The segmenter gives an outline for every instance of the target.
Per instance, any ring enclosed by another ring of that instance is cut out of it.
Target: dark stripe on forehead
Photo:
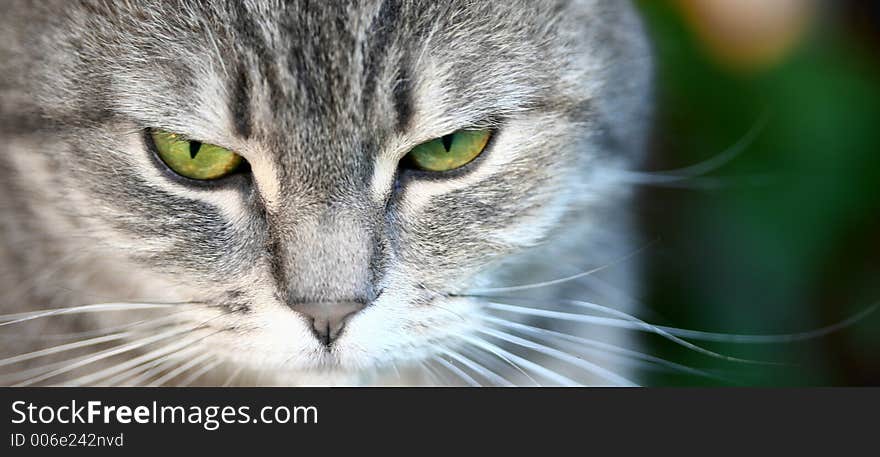
[[[375,89],[375,85],[381,69],[381,65],[388,51],[388,47],[391,43],[393,28],[398,19],[400,12],[399,0],[385,0],[382,4],[379,11],[371,23],[367,33],[367,40],[364,51],[364,82],[365,94]]]
[[[389,64],[387,60],[389,49],[393,41],[393,32],[401,13],[401,7],[400,0],[384,0],[377,15],[373,19],[368,30],[364,51],[363,86],[362,102],[365,113],[372,103],[377,91],[377,81]],[[397,80],[392,90],[393,103],[397,114],[399,129],[404,129],[411,116],[411,106],[409,92],[409,83],[406,70],[402,68],[397,68]],[[398,62],[394,65],[401,65],[403,62]]]
[[[413,113],[412,90],[411,81],[409,77],[409,72],[405,60],[400,63],[398,71],[398,76],[392,93],[393,101],[397,115],[397,129],[402,132],[407,130]]]
[[[242,63],[238,70],[236,79],[231,82],[232,86],[231,90],[230,109],[233,119],[233,126],[236,134],[242,138],[247,139],[251,136],[252,132],[251,99],[251,85],[247,69]]]
[[[235,30],[240,35],[242,44],[250,49],[253,53],[262,79],[268,87],[271,102],[276,110],[284,99],[284,92],[280,83],[280,78],[273,54],[269,52],[269,47],[261,33],[258,25],[246,7],[246,2],[240,1],[231,2],[235,13]],[[249,60],[246,56],[242,56],[244,66],[248,66]]]
[[[290,45],[286,51],[287,65],[286,70],[296,83],[292,93],[292,99],[297,108],[309,116],[321,118],[325,121],[334,122],[351,111],[348,104],[351,91],[351,77],[350,72],[356,36],[351,25],[352,18],[347,2],[319,2],[313,5],[306,1],[302,4],[288,5],[279,24],[280,33]]]

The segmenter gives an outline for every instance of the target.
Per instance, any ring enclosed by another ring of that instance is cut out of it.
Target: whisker
[[[433,359],[442,366],[460,378],[466,383],[472,387],[482,387],[482,385],[465,372],[458,367],[446,360],[441,357],[434,357]]]
[[[238,377],[243,371],[245,367],[244,365],[239,365],[235,370],[227,379],[221,387],[227,387],[231,386]]]
[[[680,181],[705,175],[719,169],[733,160],[740,155],[751,146],[766,127],[770,118],[770,113],[767,109],[759,117],[745,135],[730,147],[721,153],[707,160],[693,165],[671,170],[650,172],[624,171],[616,171],[620,177],[625,179],[629,177],[629,181],[636,184],[664,184],[676,181]]]
[[[84,338],[100,336],[158,322],[168,320],[172,317],[186,312],[188,310],[182,310],[177,312],[169,313],[161,317],[153,319],[143,319],[135,322],[93,330],[78,332],[55,334],[45,334],[31,337],[29,338],[42,341],[57,340],[62,340],[74,338]],[[23,338],[28,338],[28,335],[3,333],[0,338],[19,340]]]
[[[32,376],[36,376],[47,373],[61,367],[67,366],[69,364],[78,362],[98,353],[90,353],[82,356],[43,365],[28,369],[21,370],[11,373],[0,375],[0,384],[5,386],[9,384],[27,379]],[[121,345],[114,347],[123,347]]]
[[[441,349],[441,352],[445,355],[455,360],[486,379],[494,385],[509,387],[514,386],[511,382],[484,366],[456,352],[449,349]]]
[[[681,337],[700,341],[745,344],[781,344],[813,340],[853,326],[875,312],[880,307],[880,303],[873,305],[851,317],[837,323],[811,331],[786,334],[770,334],[766,335],[754,334],[730,334],[709,332],[662,326],[656,327],[672,334]]]
[[[481,354],[475,351],[478,349],[484,353],[497,358],[521,374],[533,384],[536,386],[540,386],[541,384],[531,376],[518,365],[500,354],[491,350],[492,345],[488,348],[479,346],[472,343],[471,346],[466,346],[460,349],[462,351],[466,351],[471,348],[477,355]]]
[[[488,309],[555,319],[572,322],[578,322],[608,327],[642,331],[655,334],[691,350],[715,358],[733,362],[766,365],[781,365],[774,362],[757,361],[738,358],[718,353],[689,342],[673,335],[653,325],[631,316],[627,318],[612,318],[562,312],[491,302],[487,305]],[[605,307],[600,307],[609,312]]]
[[[169,344],[140,356],[125,361],[105,369],[64,383],[67,386],[73,386],[86,385],[96,381],[102,379],[159,357],[189,346],[194,344],[202,340],[219,332],[215,331],[207,335],[193,339],[187,339]]]
[[[17,380],[26,379],[13,386],[26,386],[68,372],[85,365],[154,343],[163,339],[171,337],[187,330],[177,330],[143,338],[139,340],[119,345],[112,348],[89,354],[69,360],[46,365],[0,377],[0,383],[6,384],[12,379]]]
[[[171,380],[199,364],[215,356],[208,353],[204,353],[186,362],[157,379],[147,385],[147,387],[155,387],[160,386]]]
[[[773,183],[773,176],[766,174],[754,174],[732,177],[686,177],[645,175],[635,172],[630,172],[617,170],[615,178],[635,185],[649,186],[661,188],[697,190],[712,190],[730,188],[734,186],[744,187],[749,186],[753,187],[766,186]]]
[[[460,295],[452,294],[452,296],[483,298],[493,298],[482,296],[495,293],[519,291],[547,287],[568,282],[600,272],[632,258],[638,255],[652,245],[653,241],[611,262],[601,266],[569,276],[552,280],[535,283],[502,287],[484,288],[474,289],[465,294]]]
[[[436,308],[447,312],[453,315],[463,322],[466,322],[466,320],[461,314],[442,306],[432,302],[431,306],[432,308]]]
[[[86,305],[31,312],[13,314],[0,316],[0,321],[7,321],[5,322],[0,322],[0,327],[11,325],[45,317],[69,314],[75,314],[101,312],[131,310],[167,308],[177,305],[143,303],[107,303],[105,304],[98,304]]]
[[[161,358],[161,362],[142,374],[125,381],[125,385],[134,386],[144,386],[150,380],[161,374],[173,369],[182,362],[178,358],[179,354],[170,354]]]
[[[84,297],[89,297],[100,301],[109,300],[118,300],[119,297],[97,294],[93,292],[75,289],[65,286],[54,284],[49,284],[50,287],[62,290]],[[196,303],[197,302],[179,301],[166,301],[159,299],[150,299],[142,297],[134,297],[127,300],[128,301],[142,303],[150,303],[159,304],[176,305],[192,303]]]
[[[564,386],[579,386],[579,384],[571,379],[528,360],[507,351],[496,345],[490,343],[484,340],[466,336],[460,337],[468,342],[496,355],[505,360],[509,360],[514,366],[519,365],[557,384]],[[536,382],[537,386],[541,384]]]
[[[211,370],[215,368],[221,364],[222,360],[218,359],[209,363],[199,370],[177,385],[177,387],[184,387],[188,386],[193,383],[206,374]]]
[[[119,340],[135,334],[134,332],[123,332],[75,342],[30,352],[0,360],[0,367],[6,366],[12,364],[62,352]]]
[[[259,383],[262,379],[264,375],[266,370],[264,368],[260,368],[256,373],[254,377],[254,386],[257,387],[263,387],[263,385]]]
[[[449,384],[441,380],[440,374],[429,364],[423,361],[419,362],[419,364],[425,371],[428,375],[429,379],[433,384],[433,386],[441,386]]]
[[[151,337],[146,338],[131,344],[116,347],[109,350],[103,351],[72,364],[34,378],[24,381],[21,385],[28,385],[48,379],[86,365],[157,342],[187,332],[204,328],[209,322],[234,312],[230,310],[212,317],[196,325],[184,328],[180,328]],[[152,359],[148,355],[158,352],[154,351],[149,354],[126,361],[92,375],[84,376],[75,380],[86,383],[93,379],[97,380],[116,373],[116,370],[123,370]],[[221,329],[187,343],[193,344],[222,331]],[[99,373],[102,377],[96,377]]]
[[[0,375],[0,384],[5,384],[20,381],[28,385],[38,382],[92,363],[154,343],[162,339],[167,338],[199,328],[211,321],[233,312],[227,311],[188,328],[172,331],[156,336],[148,337],[102,351],[81,356],[73,359],[49,364],[5,375]],[[162,328],[168,326],[158,326]]]
[[[166,368],[174,361],[161,356],[160,358],[151,362],[143,364],[139,366],[115,375],[97,383],[92,384],[92,387],[140,387],[140,384],[135,381],[142,378],[145,374],[154,373]]]
[[[799,342],[820,338],[838,331],[851,327],[877,311],[880,306],[879,302],[854,315],[837,323],[811,331],[785,334],[735,334],[710,332],[678,328],[674,327],[650,324],[627,313],[605,306],[583,301],[573,300],[566,300],[562,303],[617,316],[626,321],[633,322],[635,326],[623,325],[614,319],[610,320],[597,316],[583,316],[586,319],[574,319],[582,322],[647,331],[666,337],[673,336],[678,338],[671,340],[681,344],[680,337],[699,341],[744,344],[779,344]],[[709,351],[713,357],[719,356],[731,359],[736,362],[771,365],[783,365],[779,363],[741,359]],[[548,310],[544,317],[566,319],[572,316],[582,316]],[[522,309],[513,305],[492,302],[491,308],[505,308],[506,311],[518,312],[510,307]],[[698,348],[698,352],[702,352],[707,349],[698,346],[687,344],[688,349]]]
[[[129,331],[116,333],[64,344],[10,357],[5,359],[0,360],[0,367],[45,356],[89,346],[97,345],[126,338],[132,336],[137,336],[140,331]],[[161,328],[161,321],[168,321],[174,316],[165,316],[154,320],[141,321],[140,323],[127,325],[131,328],[142,325],[151,324],[146,329],[152,329]]]
[[[636,387],[638,384],[605,368],[593,363],[551,347],[529,340],[517,337],[508,333],[488,328],[480,328],[478,331],[494,337],[535,351],[571,364],[620,386],[631,387]]]
[[[209,322],[232,312],[233,311],[227,311],[204,321],[200,324],[184,328],[177,328],[173,330],[141,339],[141,340],[111,348],[97,353],[91,354],[69,361],[60,363],[62,367],[53,369],[60,364],[51,364],[37,369],[40,375],[23,381],[20,385],[24,386],[39,382],[73,370],[80,367],[157,342],[177,335],[183,333],[201,328]],[[35,370],[26,370],[32,372]]]
[[[403,377],[399,369],[399,368],[394,360],[391,360],[389,363],[391,368],[398,380],[398,381],[402,382],[403,381]]]
[[[159,357],[153,360],[104,380],[102,384],[111,386],[116,385],[131,385],[135,386],[139,385],[144,381],[159,373],[163,372],[181,363],[181,361],[173,357],[184,357],[200,350],[199,348],[188,348],[178,352]]]
[[[66,365],[60,368],[17,384],[13,387],[25,386],[46,380],[71,371],[78,368],[103,360],[110,357],[132,351],[141,347],[164,340],[183,333],[190,329],[185,330],[175,329],[174,331],[167,332],[132,343],[120,346],[106,351],[102,351],[96,354],[74,363]],[[106,376],[115,374],[114,368],[124,365],[123,369],[126,367],[135,365],[138,363],[129,363],[133,360],[140,362],[144,360],[150,360],[150,358],[143,359],[139,357],[136,359],[132,359],[102,371],[76,379],[66,384],[71,385],[78,384],[74,381],[88,382],[86,381],[102,379],[94,374],[100,374]],[[150,352],[149,355],[155,354]]]
[[[614,354],[656,364],[682,373],[730,382],[728,380],[698,369],[670,361],[644,353],[598,341],[564,333],[495,318],[487,315],[486,320],[513,330],[516,330],[534,335],[538,337],[565,341],[578,347],[587,346],[594,348],[598,354]]]

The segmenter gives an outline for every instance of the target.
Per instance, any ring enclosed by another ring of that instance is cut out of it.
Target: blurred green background
[[[880,302],[880,86],[880,18],[877,2],[845,1],[815,4],[799,32],[772,57],[749,55],[748,51],[725,53],[723,38],[713,43],[711,34],[720,29],[689,8],[700,1],[667,1],[645,0],[639,2],[655,46],[658,67],[657,100],[659,105],[650,158],[640,169],[648,171],[672,170],[714,158],[763,124],[753,143],[732,161],[703,177],[680,183],[681,187],[643,186],[640,190],[642,235],[655,242],[644,255],[648,284],[643,296],[647,307],[644,317],[652,323],[706,331],[743,334],[786,334],[818,329],[850,318]],[[779,364],[743,363],[708,357],[656,338],[645,337],[653,354],[719,375],[725,380],[663,372],[648,373],[648,385],[880,385],[880,310],[841,331],[804,341],[761,344],[702,343],[705,347],[727,355]],[[762,3],[744,2],[754,8]]]

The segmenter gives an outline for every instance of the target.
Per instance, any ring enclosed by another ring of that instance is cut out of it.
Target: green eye
[[[243,158],[230,150],[214,145],[183,139],[180,135],[160,130],[152,130],[151,135],[158,151],[159,157],[174,171],[182,176],[197,180],[215,180],[231,174],[242,164]]]
[[[460,130],[451,134],[427,142],[415,147],[408,155],[410,161],[418,168],[426,171],[439,172],[453,170],[464,166],[480,155],[485,148],[491,136],[491,132],[487,130]]]

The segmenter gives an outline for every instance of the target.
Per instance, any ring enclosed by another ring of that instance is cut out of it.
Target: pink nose
[[[330,346],[334,340],[336,340],[344,328],[346,323],[350,317],[354,315],[365,307],[364,303],[353,301],[343,301],[337,302],[321,302],[299,303],[293,306],[293,309],[301,314],[311,321],[312,328],[316,338],[326,346]]]

